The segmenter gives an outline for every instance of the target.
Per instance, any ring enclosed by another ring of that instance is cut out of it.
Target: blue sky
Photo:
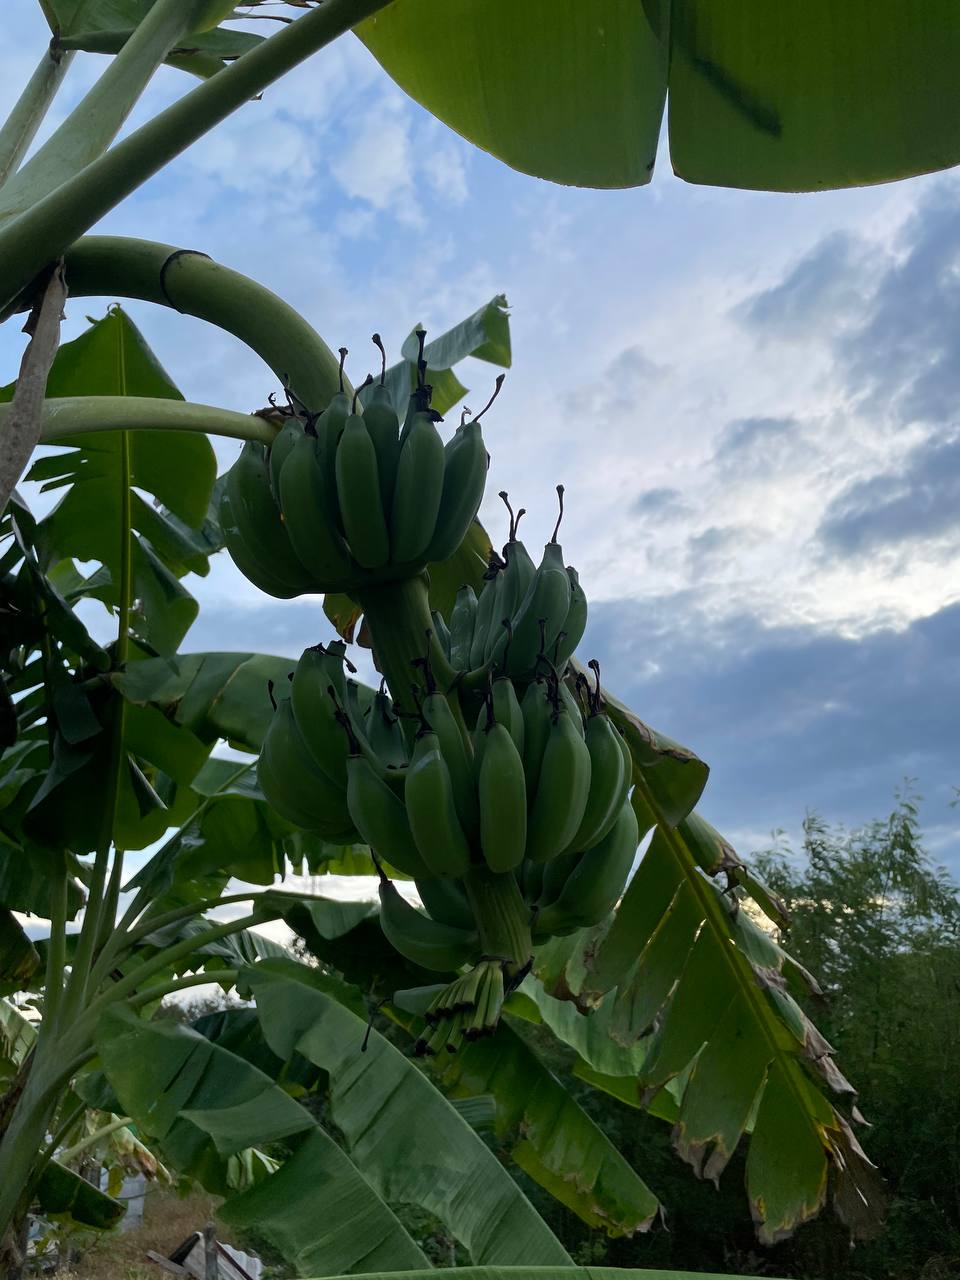
[[[664,152],[651,187],[627,192],[588,192],[552,186],[515,173],[467,145],[403,96],[352,37],[313,59],[192,149],[106,220],[102,228],[197,248],[269,285],[304,313],[333,347],[348,345],[354,376],[373,364],[369,333],[378,328],[393,353],[416,320],[437,332],[503,291],[511,302],[515,365],[484,431],[493,460],[483,514],[496,542],[506,535],[497,489],[529,509],[524,536],[534,549],[550,534],[556,481],[566,484],[565,555],[578,567],[593,607],[583,650],[602,659],[605,681],[655,727],[698,751],[713,768],[702,811],[745,853],[765,843],[773,827],[795,831],[808,807],[851,825],[885,813],[902,778],[917,777],[930,850],[960,874],[954,787],[960,784],[960,576],[960,425],[960,183],[949,173],[871,189],[796,196],[696,188],[673,178]],[[316,600],[281,603],[261,597],[222,556],[207,579],[189,583],[204,608],[185,648],[253,648],[292,655],[329,633]],[[186,398],[249,411],[276,387],[268,370],[229,337],[166,311],[129,307]],[[46,32],[35,0],[9,0],[0,55],[0,110],[11,102],[41,52]],[[132,125],[189,86],[187,78],[164,69],[133,116]],[[67,107],[103,65],[91,56],[75,63],[62,104]],[[3,382],[13,377],[23,338],[11,324],[0,333]],[[104,306],[86,299],[68,307],[70,337]],[[473,364],[463,380],[485,400],[494,370]],[[217,446],[225,464],[236,447]]]

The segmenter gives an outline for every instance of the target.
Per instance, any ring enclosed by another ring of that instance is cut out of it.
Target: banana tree
[[[328,1073],[357,1070],[359,1005],[341,1031],[309,970],[264,987],[270,968],[249,926],[283,916],[325,964],[390,1004],[393,1016],[419,1039],[428,974],[397,961],[369,907],[343,912],[272,892],[225,894],[230,875],[267,886],[289,866],[370,868],[369,862],[298,829],[269,807],[247,767],[209,756],[215,741],[255,753],[273,718],[268,684],[284,687],[291,661],[257,654],[180,654],[196,605],[180,581],[221,547],[207,432],[254,441],[275,440],[281,422],[185,404],[125,313],[115,308],[52,360],[41,417],[43,437],[70,450],[38,459],[29,476],[64,496],[39,522],[17,498],[5,516],[9,644],[5,644],[10,746],[3,758],[3,894],[13,983],[44,968],[45,1016],[35,1051],[8,1091],[0,1201],[9,1221],[41,1190],[37,1166],[52,1167],[48,1131],[60,1100],[98,1054],[113,1096],[96,1105],[135,1118],[173,1166],[203,1171],[213,1187],[224,1187],[223,1160],[262,1143],[297,1135],[291,1181],[314,1161],[350,1173],[321,1131],[258,1074],[236,1088],[261,1102],[238,1113],[226,1082],[242,1068],[178,1031],[146,1023],[139,1013],[165,994],[212,978],[253,991],[272,1054],[285,1063],[300,1053]],[[779,906],[713,829],[692,813],[708,776],[697,756],[651,730],[607,696],[632,758],[633,807],[642,830],[657,833],[610,927],[546,945],[495,1038],[468,1047],[440,1076],[454,1091],[496,1096],[500,1129],[521,1168],[590,1223],[615,1234],[646,1229],[656,1216],[657,1199],[525,1046],[511,1019],[535,1017],[577,1048],[583,1078],[675,1122],[679,1150],[699,1172],[715,1178],[743,1134],[750,1134],[749,1193],[762,1237],[775,1240],[820,1209],[832,1178],[835,1204],[855,1232],[870,1228],[877,1193],[845,1115],[827,1096],[851,1092],[795,1000],[809,981],[743,910],[748,895],[774,916]],[[66,255],[64,277],[75,294],[124,293],[190,312],[229,328],[272,364],[295,404],[316,403],[335,388],[339,366],[319,337],[272,294],[205,258],[142,242],[91,237]],[[396,1146],[364,1156],[362,1116],[376,1101],[375,1077],[365,1070],[361,1115],[337,1118],[380,1236],[409,1269],[420,1265],[389,1216],[390,1199],[457,1196],[431,1178],[397,1188]],[[451,368],[468,353],[504,365],[511,357],[502,299],[497,298],[425,349],[428,374],[445,409],[464,393]],[[381,1267],[383,1259],[343,1257],[343,1239],[288,1239],[281,1224],[291,1194],[279,1172],[226,1212],[247,1215],[306,1271]],[[488,1253],[482,1218],[441,1217],[479,1263],[568,1262],[524,1200],[509,1193],[526,1228]],[[436,616],[453,618],[452,582],[483,583],[490,543],[476,527],[459,555],[430,571]],[[72,606],[94,598],[118,618],[117,640],[105,648],[95,641]],[[40,912],[53,922],[42,956],[23,934],[14,912]],[[123,886],[123,857],[172,829],[163,847]],[[418,383],[415,361],[402,359],[384,380],[402,400]],[[358,607],[349,596],[326,598],[327,615],[352,636]],[[222,922],[204,913],[242,900],[250,913]],[[237,1128],[205,1114],[222,1097]],[[86,897],[80,934],[66,931]],[[156,1077],[144,1079],[143,1059],[158,1063]],[[530,1110],[531,1081],[543,1108]]]
[[[513,165],[559,181],[626,186],[648,180],[668,82],[671,94],[671,145],[677,170],[693,180],[794,189],[880,180],[954,163],[952,46],[936,13],[906,23],[892,4],[864,5],[777,10],[746,0],[716,13],[703,3],[603,4],[603,21],[568,7],[463,4],[456,15],[430,0],[324,0],[264,39],[220,25],[233,9],[221,0],[42,0],[54,39],[0,135],[0,306],[30,309],[31,340],[3,427],[4,503],[37,441],[65,440],[74,452],[40,460],[32,476],[66,495],[44,520],[14,500],[4,513],[5,643],[2,912],[4,980],[18,985],[45,971],[46,1013],[38,1043],[6,1095],[0,1219],[13,1217],[53,1164],[49,1128],[65,1089],[98,1051],[120,1080],[126,1063],[110,1046],[155,1043],[134,1010],[216,968],[223,981],[240,976],[247,952],[224,964],[225,941],[271,915],[310,913],[262,895],[248,918],[185,928],[223,898],[228,857],[210,851],[211,829],[247,835],[250,865],[282,872],[291,857],[326,866],[332,855],[281,820],[241,775],[208,758],[216,738],[256,750],[269,716],[263,680],[285,677],[285,665],[259,655],[177,655],[196,608],[179,579],[203,570],[222,539],[211,503],[214,476],[206,432],[272,445],[280,421],[183,403],[119,310],[57,356],[57,327],[64,293],[142,297],[219,323],[261,353],[299,405],[321,405],[337,387],[332,353],[290,309],[242,277],[168,246],[77,238],[163,164],[297,63],[354,27],[392,76],[442,118]],[[851,1092],[795,1000],[808,980],[742,909],[747,896],[775,918],[779,907],[723,840],[693,813],[707,774],[695,756],[614,707],[633,759],[633,809],[654,843],[609,929],[537,952],[538,988],[519,1009],[568,1029],[588,1079],[675,1119],[679,1150],[699,1171],[715,1177],[743,1133],[750,1133],[749,1194],[763,1236],[771,1240],[819,1210],[831,1175],[837,1207],[855,1230],[869,1229],[870,1172],[842,1109],[827,1100]],[[21,162],[78,48],[110,56],[104,75],[30,160]],[[459,354],[429,373],[445,404],[456,403],[458,383],[443,370],[470,351],[505,364],[502,309],[497,299],[462,326]],[[116,134],[161,62],[201,76],[203,82],[118,144]],[[301,1134],[297,1167],[336,1157],[258,1078],[250,1084],[286,1135]],[[486,544],[477,530],[452,569],[434,569],[434,607],[448,620],[451,588],[481,572]],[[175,834],[137,883],[115,929],[125,852],[142,848],[173,827]],[[92,598],[116,613],[117,641],[102,647],[71,605]],[[326,613],[350,634],[363,603],[329,592]],[[188,1148],[223,1154],[224,1133],[189,1120]],[[41,955],[13,913],[41,912],[53,925]],[[155,1101],[196,1053],[192,1042],[156,1059],[181,1064],[154,1088]],[[642,1225],[651,1204],[635,1187],[622,1221]],[[527,1154],[528,1165],[559,1186],[556,1155]],[[416,382],[415,362],[401,361],[390,377],[395,394]],[[168,1106],[150,1114],[158,1136],[177,1124]],[[537,1261],[564,1265],[542,1236]],[[335,1253],[300,1265],[343,1270]],[[886,92],[879,112],[871,86],[882,68]],[[124,348],[105,379],[100,352]],[[66,926],[87,903],[75,942]],[[234,1082],[240,1069],[230,1062],[215,1079]],[[131,1112],[147,1105],[128,1080]],[[780,1156],[791,1145],[800,1155],[794,1170]],[[75,561],[98,564],[87,577]]]

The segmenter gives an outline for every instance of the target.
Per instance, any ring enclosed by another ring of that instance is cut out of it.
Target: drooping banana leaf
[[[916,9],[891,0],[662,0],[524,0],[458,0],[397,0],[358,27],[360,38],[402,88],[456,131],[519,170],[555,181],[579,186],[624,187],[649,183],[654,167],[662,115],[668,109],[670,158],[675,172],[688,181],[754,189],[797,191],[878,183],[951,166],[960,162],[960,85],[954,71],[960,54],[960,33],[952,0],[931,0]]]
[[[267,1042],[278,1057],[285,1059],[297,1052],[329,1073],[331,1118],[345,1137],[353,1161],[385,1199],[421,1205],[441,1220],[478,1265],[532,1264],[563,1267],[570,1263],[565,1250],[488,1148],[416,1066],[374,1030],[370,1031],[365,1053],[360,1050],[368,1031],[363,1018],[329,993],[328,978],[302,965],[268,961],[243,975],[254,995]]]
[[[685,1079],[674,1136],[677,1149],[700,1175],[717,1180],[744,1134],[748,1132],[747,1191],[760,1238],[769,1243],[785,1237],[824,1206],[832,1177],[834,1207],[854,1234],[866,1236],[875,1231],[882,1198],[879,1181],[843,1113],[825,1096],[828,1089],[849,1100],[853,1090],[833,1063],[830,1048],[803,1013],[789,989],[800,992],[806,976],[751,919],[740,896],[726,896],[711,879],[727,862],[729,845],[696,816],[673,827],[661,821],[607,933],[590,944],[579,994],[581,1001],[617,992],[602,1004],[612,1038],[622,1046],[644,1050],[633,1086],[638,1103],[650,1101],[670,1082]]]
[[[228,1191],[226,1161],[233,1155],[278,1139],[297,1142],[295,1153],[264,1181],[226,1202],[219,1214],[226,1222],[240,1224],[266,1238],[302,1275],[371,1270],[386,1267],[397,1270],[422,1268],[427,1260],[373,1187],[297,1101],[251,1064],[189,1028],[169,1022],[146,1022],[123,1008],[107,1011],[97,1029],[97,1046],[106,1075],[126,1111],[143,1131],[157,1140],[167,1162],[211,1185],[220,1195]]]
[[[599,1128],[505,1018],[493,1037],[463,1045],[458,1053],[428,1060],[446,1089],[470,1097],[489,1093],[496,1101],[495,1132],[519,1168],[586,1223],[613,1238],[647,1230],[658,1214],[658,1199]]]

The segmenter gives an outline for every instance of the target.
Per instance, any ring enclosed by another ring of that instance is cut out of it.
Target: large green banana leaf
[[[373,1029],[361,1053],[367,1029],[360,1005],[354,1012],[330,993],[330,981],[313,969],[290,963],[267,961],[242,975],[254,995],[267,1042],[278,1057],[288,1059],[295,1051],[330,1074],[330,1117],[344,1136],[353,1162],[386,1200],[421,1205],[440,1219],[478,1265],[569,1265],[569,1256],[497,1159],[416,1065]]]
[[[148,1022],[123,1009],[108,1010],[98,1026],[97,1043],[103,1068],[126,1113],[133,1117],[141,1131],[157,1139],[167,1162],[213,1184],[220,1194],[226,1189],[220,1179],[225,1159],[253,1147],[283,1139],[298,1142],[294,1154],[263,1182],[227,1202],[220,1216],[255,1231],[271,1242],[302,1275],[383,1269],[404,1270],[426,1266],[424,1255],[364,1176],[299,1103],[255,1066],[188,1027],[168,1022]]]
[[[659,1201],[612,1143],[506,1019],[493,1037],[462,1046],[458,1054],[429,1059],[430,1066],[454,1096],[490,1094],[497,1102],[495,1131],[518,1167],[590,1226],[616,1237],[647,1230],[657,1216]]]
[[[579,1050],[586,1065],[577,1073],[635,1105],[645,1105],[671,1083],[681,1094],[674,1132],[676,1148],[701,1176],[718,1179],[743,1135],[749,1132],[747,1190],[760,1238],[769,1243],[784,1237],[822,1208],[832,1178],[834,1206],[855,1235],[869,1235],[875,1229],[883,1192],[844,1114],[825,1096],[828,1089],[849,1102],[853,1090],[832,1062],[830,1047],[805,1016],[794,996],[802,993],[808,977],[751,918],[740,896],[724,894],[711,878],[730,863],[730,848],[705,821],[694,816],[672,827],[661,821],[607,932],[593,938],[566,982],[583,1007],[605,996],[599,1007],[615,1043],[639,1057],[623,1069],[624,1059],[595,1058],[573,1013],[563,1026],[551,1017],[555,1031]]]
[[[770,190],[811,190],[883,182],[954,165],[960,161],[960,25],[953,0],[928,0],[914,7],[897,0],[580,0],[396,0],[357,28],[362,41],[403,89],[462,135],[521,171],[569,185],[628,188],[651,180],[664,108],[668,112],[670,157],[676,174],[691,182]]]

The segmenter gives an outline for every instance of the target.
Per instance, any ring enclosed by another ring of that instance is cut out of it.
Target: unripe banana
[[[506,673],[515,678],[528,678],[535,669],[538,655],[542,652],[551,660],[557,639],[563,627],[570,606],[571,586],[563,562],[563,552],[559,544],[552,542],[545,545],[543,557],[517,614],[509,647],[502,641],[494,650],[494,662],[503,652]]]
[[[336,484],[341,521],[352,556],[362,568],[374,570],[387,563],[390,553],[390,540],[382,506],[376,449],[361,414],[353,413],[346,420],[336,453]]]
[[[292,547],[270,488],[268,468],[264,446],[248,440],[244,445],[238,458],[228,472],[224,489],[229,504],[226,515],[237,531],[250,560],[263,578],[283,585],[285,594],[299,594],[317,590],[316,583],[308,569],[301,564]]]
[[[521,757],[524,749],[524,722],[523,713],[512,681],[503,677],[499,677],[492,682],[491,693],[495,720],[506,727]]]
[[[528,686],[521,704],[524,727],[523,760],[528,802],[532,802],[539,779],[543,756],[552,725],[552,705],[547,695],[547,686],[545,680],[532,681]]]
[[[571,588],[570,605],[556,647],[556,656],[555,660],[558,671],[562,672],[567,662],[576,649],[582,638],[586,627],[588,612],[586,596],[580,583],[577,571],[568,565],[566,569]]]
[[[570,714],[561,706],[555,718],[544,752],[535,796],[528,824],[527,857],[536,862],[545,862],[568,848],[581,823],[589,794],[591,766],[590,753]]]
[[[422,858],[413,837],[403,802],[365,756],[353,753],[347,760],[347,805],[352,819],[363,839],[375,852],[397,869],[416,879],[427,878],[433,874]]]
[[[433,535],[429,544],[426,559],[431,562],[446,560],[456,553],[467,534],[480,506],[486,481],[488,458],[479,423],[474,421],[461,426],[445,447],[442,494]]]
[[[341,436],[351,409],[351,400],[345,389],[344,363],[347,352],[346,348],[340,348],[340,389],[316,421],[317,446],[323,480],[326,492],[326,506],[339,521],[336,484],[336,456]]]
[[[225,487],[221,495],[219,513],[219,518],[225,545],[231,558],[241,573],[259,589],[277,598],[288,599],[301,594],[301,586],[275,576],[257,557],[247,545],[234,517],[228,493]]]
[[[390,519],[391,562],[401,564],[424,564],[436,522],[443,488],[444,452],[442,442],[433,420],[432,411],[426,410],[415,413],[408,436],[401,449]]]
[[[616,821],[626,796],[629,780],[625,782],[623,756],[616,731],[605,713],[597,712],[588,719],[585,731],[585,742],[591,758],[591,775],[589,796],[581,823],[569,847],[570,851],[578,852],[589,849],[603,839]]]
[[[476,927],[470,907],[460,882],[456,879],[436,877],[416,882],[418,894],[427,912],[436,922],[471,931]]]
[[[470,847],[458,818],[450,774],[440,749],[438,735],[431,731],[420,734],[405,779],[404,795],[409,823],[421,858],[433,874],[439,876],[462,876],[470,866]]]
[[[522,758],[505,724],[494,722],[484,731],[485,743],[479,768],[478,791],[480,814],[480,846],[487,865],[494,872],[513,871],[523,861],[527,831],[527,800]]]
[[[502,573],[502,564],[498,556],[491,551],[490,562],[484,577],[484,584],[479,597],[473,638],[470,651],[469,670],[475,670],[483,666],[488,633],[494,610],[498,579]]]
[[[364,405],[364,419],[376,452],[381,499],[381,508],[385,519],[389,520],[400,450],[398,417],[389,391],[385,384],[386,354],[378,335],[374,335],[374,341],[380,350],[383,363],[380,382],[370,392]]]
[[[398,717],[394,714],[392,700],[382,689],[376,695],[364,721],[367,739],[371,749],[387,772],[389,778],[390,771],[397,771],[405,769],[408,763],[407,744]]]
[[[451,639],[450,662],[455,671],[466,671],[470,669],[470,656],[477,615],[477,598],[472,586],[466,585],[459,588],[451,615],[450,630]]]
[[[542,880],[537,905],[540,912],[547,906],[552,904],[560,895],[570,875],[583,855],[579,852],[567,853],[560,854],[542,866]]]
[[[503,551],[506,566],[502,576],[502,588],[495,602],[495,612],[500,625],[499,630],[491,627],[485,656],[499,662],[509,642],[503,623],[504,618],[509,620],[512,628],[517,620],[517,616],[536,574],[536,568],[523,543],[513,539],[504,546]]]
[[[318,830],[327,829],[339,830],[351,825],[344,790],[336,785],[315,763],[299,730],[290,699],[284,699],[279,704],[264,739],[258,772],[260,784],[268,801],[284,816],[302,826],[304,817],[309,817],[308,829]]]
[[[311,756],[322,771],[342,789],[346,788],[347,737],[337,717],[337,706],[327,690],[332,686],[342,706],[345,699],[343,665],[345,646],[337,641],[327,649],[317,645],[304,651],[297,665],[292,684],[290,698],[297,725]]]
[[[287,421],[277,434],[269,447],[269,457],[268,461],[271,490],[275,501],[280,504],[279,480],[283,464],[296,444],[304,435],[304,426],[298,419],[294,418]]]
[[[581,738],[585,736],[584,718],[583,709],[577,697],[564,680],[559,680],[559,696],[562,703],[568,712],[575,727]]]
[[[449,663],[451,647],[451,636],[443,615],[437,610],[431,610],[431,617],[435,637],[445,658]]]
[[[409,961],[423,968],[441,972],[454,972],[477,958],[479,953],[479,939],[475,930],[469,931],[436,922],[417,910],[403,898],[392,881],[381,875],[379,893],[381,906],[380,921],[384,935],[394,948]]]
[[[358,567],[353,563],[339,530],[336,508],[329,502],[329,487],[323,475],[323,464],[317,439],[305,434],[296,444],[284,462],[280,475],[279,490],[285,525],[291,543],[301,563],[312,571],[320,584],[318,590],[330,590],[351,584],[358,576]]]
[[[639,841],[639,830],[636,816],[629,802],[624,802],[614,824],[604,839],[582,855],[555,902],[540,912],[535,923],[536,932],[554,934],[597,925],[614,907],[621,894],[633,863]]]
[[[421,704],[421,713],[425,721],[437,736],[441,753],[449,771],[456,811],[463,831],[471,845],[475,844],[479,830],[479,815],[473,769],[463,735],[447,699],[442,693],[435,692],[428,695]]]

